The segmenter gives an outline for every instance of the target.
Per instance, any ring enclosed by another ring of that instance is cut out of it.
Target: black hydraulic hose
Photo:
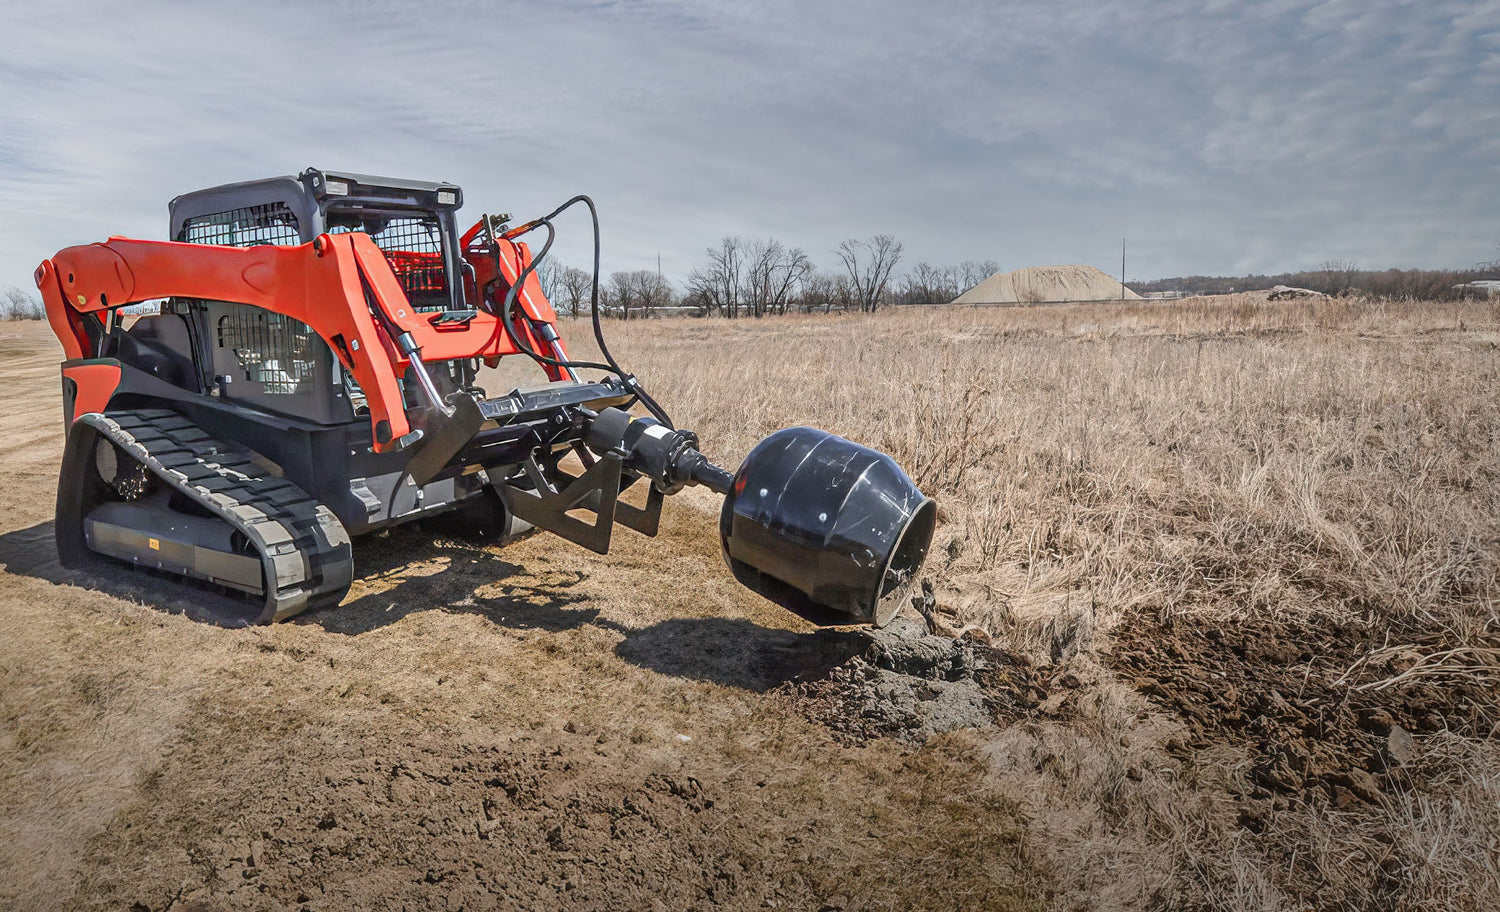
[[[623,370],[610,352],[603,336],[599,310],[599,283],[601,267],[601,235],[596,207],[588,196],[579,194],[548,213],[504,234],[505,239],[513,239],[544,225],[549,235],[541,249],[523,269],[507,293],[501,308],[501,323],[509,339],[516,348],[541,364],[561,367],[605,370],[618,376],[622,382],[656,418],[669,428],[676,428],[667,413],[644,389],[636,378]],[[521,339],[514,326],[513,308],[520,289],[544,259],[555,239],[555,230],[551,220],[580,201],[590,210],[594,240],[591,300],[591,313],[594,336],[606,363],[564,360],[547,357],[533,350]],[[499,257],[498,238],[491,237],[496,246],[495,255]]]
[[[555,238],[555,229],[550,221],[538,219],[526,227],[525,231],[533,230],[539,224],[548,229],[548,238],[529,266],[523,269],[516,282],[507,293],[500,311],[501,324],[513,345],[540,364],[582,369],[598,369],[613,373],[618,376],[625,387],[632,390],[631,403],[642,400],[644,393],[635,379],[618,367],[617,363],[604,363],[557,359],[543,355],[528,346],[517,331],[514,324],[514,307],[519,291],[527,278],[546,255]],[[498,262],[499,254],[497,247],[495,254]],[[666,420],[657,415],[660,420]]]

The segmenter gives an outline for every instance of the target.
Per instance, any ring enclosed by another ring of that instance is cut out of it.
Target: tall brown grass
[[[1346,301],[1272,303],[1245,297],[1150,304],[902,311],[870,317],[796,317],[729,324],[684,319],[613,327],[617,354],[673,409],[675,420],[700,432],[710,455],[731,466],[762,436],[788,424],[815,424],[891,453],[944,508],[939,553],[948,580],[969,578],[997,584],[1012,596],[1082,590],[1112,613],[1143,604],[1171,612],[1311,612],[1442,624],[1461,635],[1496,623],[1500,407],[1492,394],[1500,377],[1500,303],[1395,304]]]
[[[1431,682],[1463,676],[1500,683],[1500,598],[1500,302],[1269,301],[1249,295],[1169,302],[970,309],[911,309],[866,316],[815,316],[717,322],[677,319],[608,326],[612,348],[719,462],[732,467],[759,438],[791,423],[820,426],[891,453],[942,506],[929,572],[959,622],[976,624],[1046,662],[1064,628],[1071,647],[1090,659],[1121,617],[1324,618],[1358,625],[1431,670]],[[1233,813],[1208,785],[1176,775],[1141,733],[1161,719],[1104,674],[1090,722],[1007,731],[987,749],[997,773],[1025,792],[1036,820],[1038,845],[1093,889],[1095,907],[1196,905],[1250,909],[1301,907],[1324,889],[1330,907],[1477,908],[1500,906],[1499,751],[1493,738],[1434,737],[1420,745],[1430,787],[1352,815],[1283,814],[1269,833],[1253,836],[1234,826]],[[1366,851],[1377,833],[1398,834],[1414,863],[1396,893],[1378,897],[1356,884],[1337,883],[1340,852]],[[581,321],[564,329],[579,356],[592,349]],[[1067,776],[1037,773],[1041,755],[1061,757]]]

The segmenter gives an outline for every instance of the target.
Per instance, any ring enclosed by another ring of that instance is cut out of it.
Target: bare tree
[[[585,303],[590,301],[592,288],[592,273],[570,266],[549,257],[543,261],[536,271],[544,294],[558,312],[577,316],[583,311]]]
[[[565,266],[558,278],[558,298],[553,298],[555,306],[560,301],[571,315],[578,316],[591,300],[593,281],[592,273],[580,268]]]
[[[785,313],[799,297],[814,266],[800,248],[789,248],[774,238],[749,242],[740,237],[725,236],[717,248],[707,249],[708,261],[690,272],[686,297],[705,314],[718,312],[732,319],[743,314],[758,317],[768,314]]]
[[[986,279],[1000,272],[1000,266],[997,261],[987,260],[966,260],[958,266],[958,274],[959,295],[973,288]]]
[[[557,260],[551,257],[546,257],[538,264],[535,272],[543,294],[550,301],[555,301],[559,295],[559,285],[562,274],[567,267]]]
[[[669,282],[654,270],[617,271],[611,274],[608,291],[610,309],[617,309],[623,319],[650,315],[653,311],[672,305],[676,295]]]
[[[900,282],[894,296],[895,302],[899,304],[929,304],[948,303],[999,271],[999,264],[992,260],[968,260],[957,265],[936,267],[924,262],[918,263]]]
[[[709,312],[709,304],[699,289],[690,286],[678,297],[678,306],[686,308],[693,308],[693,315],[699,317],[707,316]]]
[[[17,286],[12,286],[5,292],[3,302],[0,302],[0,319],[11,320],[39,320],[45,317],[45,308],[42,302],[35,294]]]
[[[744,241],[737,236],[725,236],[718,247],[707,249],[708,262],[692,270],[688,278],[688,293],[704,307],[706,313],[720,312],[731,318],[738,317],[744,285]]]
[[[1353,288],[1360,275],[1360,271],[1357,262],[1352,259],[1341,260],[1331,259],[1324,262],[1318,271],[1320,284],[1324,287],[1316,289],[1331,295],[1340,296],[1348,294]]]
[[[1476,270],[1481,271],[1500,271],[1500,257],[1494,260],[1477,264]],[[1500,250],[1500,238],[1493,243],[1497,250]]]
[[[899,261],[903,248],[902,244],[890,235],[876,235],[865,241],[850,239],[841,243],[837,251],[849,278],[857,305],[863,312],[873,312],[880,306],[885,296],[892,271]]]
[[[959,269],[955,267],[934,267],[925,262],[919,262],[903,280],[896,296],[898,304],[929,304],[946,303],[958,296]]]
[[[741,297],[751,315],[757,317],[770,313],[785,313],[791,300],[799,290],[811,267],[811,263],[800,248],[786,248],[774,238],[750,244],[746,254],[746,268],[744,272],[745,287]]]
[[[611,274],[608,291],[610,310],[618,310],[618,316],[625,320],[630,319],[632,306],[636,303],[635,283],[631,273],[624,271],[618,271]]]
[[[813,270],[805,280],[799,302],[800,308],[805,312],[821,311],[827,313],[835,309],[846,311],[852,307],[854,298],[847,276]]]
[[[799,296],[814,268],[813,264],[802,249],[794,247],[785,251],[774,271],[775,280],[771,284],[772,292],[770,302],[775,313],[785,314],[794,299]]]
[[[675,297],[674,292],[670,284],[660,273],[653,270],[638,270],[629,274],[631,279],[635,303],[643,314],[649,316],[653,311],[672,305]]]

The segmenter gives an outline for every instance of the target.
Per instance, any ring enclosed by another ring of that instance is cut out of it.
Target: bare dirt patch
[[[623,908],[1037,909],[1045,904],[1049,875],[1027,857],[1022,812],[989,785],[973,741],[956,732],[913,749],[888,739],[850,748],[767,693],[800,675],[819,676],[831,662],[810,625],[737,587],[721,562],[712,500],[691,492],[669,501],[657,539],[622,532],[605,558],[543,534],[503,543],[468,540],[436,527],[403,529],[355,543],[359,578],[344,605],[271,627],[229,630],[192,621],[217,594],[125,569],[82,575],[57,566],[49,524],[61,437],[56,348],[45,325],[0,326],[14,406],[0,420],[10,462],[0,485],[0,617],[9,632],[0,650],[0,908],[38,910],[618,909]]]
[[[1368,626],[1328,619],[1317,620],[1248,618],[1229,622],[1187,617],[1156,623],[1144,616],[1123,619],[1107,657],[1125,680],[1185,722],[1185,736],[1168,747],[1185,756],[1229,741],[1246,746],[1253,766],[1235,784],[1243,797],[1263,801],[1277,795],[1321,793],[1338,807],[1380,800],[1382,793],[1421,785],[1409,767],[1414,756],[1413,737],[1449,731],[1468,737],[1486,738],[1500,721],[1500,706],[1486,683],[1468,678],[1363,691],[1360,686],[1380,683],[1410,668],[1413,661],[1397,655],[1382,661],[1356,664],[1378,644]],[[1251,804],[1242,815],[1247,826],[1260,826],[1259,810]]]

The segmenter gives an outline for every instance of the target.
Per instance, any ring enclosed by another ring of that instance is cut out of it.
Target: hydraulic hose
[[[605,370],[618,376],[622,382],[656,418],[669,428],[676,428],[665,410],[648,394],[635,377],[622,369],[609,350],[603,335],[599,309],[599,285],[601,266],[601,234],[596,207],[590,197],[579,194],[547,214],[491,239],[496,245],[495,256],[499,257],[498,242],[501,238],[512,240],[540,227],[547,228],[547,238],[540,250],[522,270],[508,291],[501,308],[501,322],[508,337],[514,346],[540,364],[560,367]],[[585,203],[590,212],[593,231],[593,267],[591,297],[591,316],[594,335],[605,363],[555,359],[536,352],[521,338],[514,325],[514,304],[526,280],[543,261],[555,239],[555,229],[551,220],[579,202]]]

